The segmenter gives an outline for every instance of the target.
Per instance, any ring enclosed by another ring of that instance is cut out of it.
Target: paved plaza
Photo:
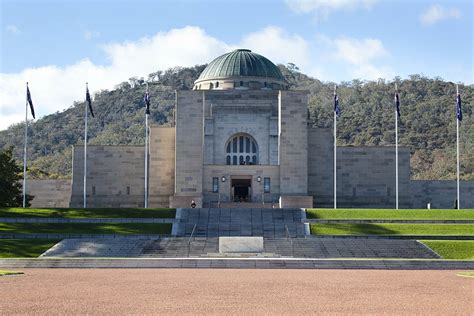
[[[23,269],[24,275],[0,277],[2,292],[0,311],[5,314],[161,314],[212,314],[216,315],[231,314],[309,314],[320,313],[343,314],[374,314],[403,315],[423,314],[430,315],[471,315],[474,308],[474,278],[456,276],[459,271],[399,271],[359,270],[233,270],[207,269],[203,270],[175,269],[32,269]]]

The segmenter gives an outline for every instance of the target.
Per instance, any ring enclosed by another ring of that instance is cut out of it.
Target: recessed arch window
[[[254,138],[247,134],[240,133],[232,136],[228,141],[225,146],[226,158],[226,165],[254,165],[258,163],[258,147],[256,142]]]
[[[219,82],[216,82],[215,85],[216,88],[219,88]]]

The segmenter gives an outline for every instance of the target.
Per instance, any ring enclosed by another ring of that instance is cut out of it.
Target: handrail
[[[189,258],[190,250],[190,245],[195,231],[197,224],[194,224],[193,229],[187,243],[187,251],[188,249],[187,255]]]
[[[287,241],[290,241],[291,249],[292,255],[294,251],[294,247],[292,238],[288,228],[287,224],[285,224],[286,234]]]
[[[287,240],[290,239],[291,241],[291,236],[289,232],[289,230],[287,224],[285,224],[286,236]]]

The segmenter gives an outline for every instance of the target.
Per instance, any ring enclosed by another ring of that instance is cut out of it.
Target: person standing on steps
[[[192,200],[191,203],[191,208],[196,208],[196,204],[194,200]]]

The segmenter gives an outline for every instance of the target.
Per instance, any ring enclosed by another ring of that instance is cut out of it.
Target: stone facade
[[[27,180],[26,191],[27,194],[34,196],[31,202],[31,207],[37,208],[41,207],[42,208],[50,207],[55,208],[64,208],[69,207],[71,196],[71,179],[54,179],[36,180],[30,179],[32,180]]]
[[[194,90],[176,91],[175,127],[164,128],[152,127],[150,135],[149,175],[149,207],[189,207],[193,200],[197,207],[211,207],[238,202],[247,205],[268,203],[282,207],[333,207],[333,135],[331,129],[307,127],[308,91],[287,90],[288,84],[278,68],[267,59],[246,49],[239,49],[215,59],[208,65],[194,85]],[[358,207],[395,208],[395,147],[343,147],[337,147],[337,207]],[[144,206],[144,148],[140,146],[89,146],[87,183],[88,207],[102,207]],[[399,147],[399,203],[401,208],[423,208],[429,201],[434,208],[453,208],[456,187],[454,181],[410,181],[410,155],[408,147]],[[71,206],[82,206],[83,184],[83,151],[81,146],[76,146],[74,152]],[[474,207],[474,182],[462,182],[461,203],[462,208]]]
[[[440,180],[436,181],[430,180],[412,180],[410,184],[412,200],[411,208],[426,208],[429,202],[432,208],[440,208],[451,209],[455,207],[456,199],[456,192],[457,188],[456,181],[446,180]],[[474,181],[460,181],[460,207],[464,209],[474,209]]]
[[[169,127],[152,127],[150,133],[149,175],[151,175],[149,178],[149,207],[168,207],[169,203],[169,197],[174,194],[175,180],[175,128]]]
[[[87,184],[86,190],[88,207],[143,207],[144,203],[144,146],[94,146],[88,145]],[[71,207],[83,207],[83,171],[84,153],[83,146],[75,146],[73,152],[73,167]]]
[[[259,203],[278,203],[282,207],[333,207],[333,137],[331,129],[307,127],[307,93],[303,91],[282,91],[262,90],[258,91],[214,90],[210,91],[177,91],[176,127],[152,127],[150,135],[149,176],[149,207],[188,207],[193,199],[198,206],[212,207],[235,201],[236,193],[233,183],[237,181],[245,181],[249,187],[246,202]],[[337,154],[337,189],[338,207],[395,208],[395,147],[347,147],[339,146]],[[88,146],[88,207],[143,207],[144,191],[144,148],[140,146]],[[429,202],[432,208],[453,208],[456,191],[456,181],[432,181],[410,180],[409,148],[399,146],[399,208],[425,208]],[[234,135],[249,135],[258,145],[258,163],[254,165],[227,165],[226,147]],[[82,207],[83,153],[82,146],[76,146],[74,152],[71,206]],[[470,181],[461,181],[461,207],[474,208],[474,183]],[[65,190],[56,203],[52,197],[49,201],[37,201],[41,206],[64,205]]]

